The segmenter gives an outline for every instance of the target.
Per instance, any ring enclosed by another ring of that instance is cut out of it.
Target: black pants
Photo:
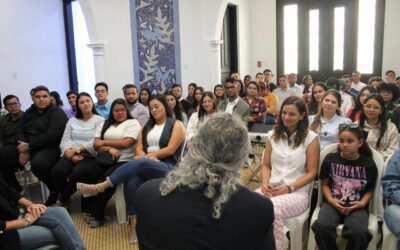
[[[343,223],[342,237],[349,240],[345,249],[352,250],[358,250],[367,249],[370,241],[372,237],[368,230],[368,213],[367,209],[359,209],[352,212],[346,216],[341,214],[332,206],[328,202],[324,201],[319,212],[317,221],[312,225],[312,229],[315,235],[315,239],[320,250],[337,250],[336,239],[336,229],[339,224]]]
[[[100,220],[100,221],[104,220],[105,216],[105,209],[107,205],[108,202],[114,193],[115,191],[115,187],[112,187],[107,189],[103,192],[98,194],[96,198],[95,202],[93,205],[93,216],[96,220]],[[117,164],[112,167],[108,168],[103,174],[102,179],[101,177],[100,181],[103,181],[109,176],[120,166],[127,162],[118,162]]]
[[[56,162],[58,161],[60,153],[60,149],[58,148],[46,148],[36,151],[30,152],[31,164],[31,169],[34,174],[39,180],[44,182],[47,186],[51,192],[55,191],[55,187],[52,181],[51,176],[51,171]],[[19,153],[16,146],[7,146],[0,149],[0,154],[1,170],[5,178],[9,184],[18,190],[22,190],[15,176],[15,172],[16,168],[21,168],[19,161]]]
[[[62,203],[66,203],[70,198],[76,191],[76,183],[79,182],[89,183],[92,184],[97,182],[102,175],[104,171],[102,168],[98,167],[93,157],[89,156],[80,161],[76,164],[69,160],[63,157],[59,160],[52,170],[52,179],[55,185],[57,190],[60,194],[59,199]]]

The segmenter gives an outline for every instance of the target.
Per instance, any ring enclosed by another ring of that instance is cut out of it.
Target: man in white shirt
[[[238,94],[237,88],[235,87],[234,80],[232,79],[228,79],[225,84],[225,87],[227,98],[219,103],[218,108],[218,110],[231,114],[236,115],[240,118],[241,118],[244,123],[247,124],[248,118],[250,113],[250,109],[249,105],[240,98]]]
[[[278,101],[279,99],[277,110],[277,112],[279,112],[282,104],[285,99],[290,96],[295,96],[297,95],[296,91],[288,87],[288,79],[286,75],[283,74],[279,76],[279,88],[275,89],[273,92],[274,94],[278,96]]]
[[[289,89],[293,89],[296,93],[297,96],[301,97],[302,95],[302,90],[301,86],[297,84],[297,74],[293,73],[292,73],[288,75]]]
[[[352,79],[351,88],[357,91],[358,92],[360,92],[362,88],[366,86],[366,84],[360,81],[361,77],[361,75],[359,71],[355,70],[352,74]]]

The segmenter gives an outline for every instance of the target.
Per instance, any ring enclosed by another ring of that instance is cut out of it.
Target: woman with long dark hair
[[[313,115],[317,114],[320,107],[321,102],[322,98],[327,90],[328,90],[326,85],[323,82],[319,82],[312,86],[311,91],[311,98],[307,105],[308,115]]]
[[[252,127],[255,123],[263,124],[262,123],[264,122],[266,111],[267,113],[267,108],[264,99],[259,97],[258,95],[259,89],[259,85],[254,81],[253,81],[248,84],[247,89],[247,96],[242,99],[250,106],[250,114],[248,118],[248,127],[250,131]]]
[[[347,111],[346,117],[350,118],[353,122],[359,121],[361,114],[362,109],[366,98],[370,95],[374,93],[376,93],[376,89],[371,86],[367,86],[363,88],[362,88],[359,95],[358,94],[357,100],[355,104],[354,108],[349,109],[348,113]]]
[[[128,208],[128,212],[130,217],[130,224],[129,241],[132,245],[137,241],[135,229],[136,221],[136,213],[134,203],[134,198],[137,190],[141,184],[148,180],[163,177],[177,162],[180,156],[181,147],[185,139],[185,130],[183,125],[179,120],[173,119],[166,100],[163,95],[154,95],[149,102],[150,118],[139,134],[135,152],[134,160],[127,163],[121,166],[116,170],[101,183],[93,185],[78,183],[78,190],[85,196],[94,196],[107,190],[116,187],[119,183],[124,183],[124,193]]]
[[[216,86],[215,84],[214,90],[214,94],[216,98],[217,103],[217,107],[219,103],[226,98],[225,94],[225,90],[223,86],[224,85],[218,84]]]
[[[368,132],[368,135],[366,140],[369,146],[370,146],[376,150],[382,155],[385,160],[399,148],[399,135],[396,126],[392,123],[387,121],[385,117],[385,106],[383,98],[377,94],[372,94],[366,98],[364,103],[363,108],[360,119],[359,124],[364,130]]]
[[[59,205],[63,205],[68,201],[70,197],[76,190],[76,177],[84,166],[91,163],[96,155],[96,152],[93,146],[94,136],[96,128],[104,121],[104,118],[98,115],[91,97],[88,93],[82,92],[76,97],[76,105],[77,109],[76,116],[70,119],[67,124],[60,145],[62,156],[61,158],[52,169],[52,179],[59,194],[56,204]]]
[[[143,105],[147,107],[148,105],[148,104],[150,97],[151,93],[150,95],[150,90],[147,88],[142,88],[140,91],[139,98],[139,102],[143,104]]]
[[[208,91],[203,94],[203,96],[201,100],[201,105],[199,111],[199,112],[194,113],[190,118],[188,124],[186,133],[186,137],[189,139],[194,135],[198,127],[205,119],[208,116],[217,111],[217,102],[215,97],[213,93]]]
[[[262,185],[258,192],[270,198],[274,205],[275,220],[274,223],[274,230],[276,249],[280,250],[284,249],[284,230],[283,221],[288,218],[296,216],[304,212],[308,206],[309,202],[309,191],[311,187],[311,183],[315,178],[318,172],[319,154],[320,150],[318,136],[316,133],[308,129],[308,121],[306,105],[303,99],[296,96],[290,96],[283,102],[276,126],[268,133],[266,143],[261,173],[262,179]]]
[[[170,110],[173,118],[174,118],[182,122],[185,127],[186,127],[188,123],[188,119],[186,113],[184,112],[182,107],[177,97],[174,96],[171,91],[168,91],[164,92],[164,96],[165,96]]]

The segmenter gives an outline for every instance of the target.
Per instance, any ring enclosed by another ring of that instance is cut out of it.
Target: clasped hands
[[[19,162],[21,166],[24,166],[30,159],[30,155],[28,150],[26,150],[26,147],[25,144],[28,144],[22,141],[18,141],[17,149],[19,153]]]
[[[268,183],[264,183],[261,187],[261,190],[263,194],[269,197],[273,197],[276,196],[290,193],[290,189],[288,185],[283,184],[279,185],[272,185]]]
[[[31,203],[25,208],[27,208],[27,212],[24,217],[28,224],[29,221],[29,223],[28,225],[32,224],[40,217],[44,214],[47,208],[45,205],[41,204],[35,204]]]
[[[345,215],[349,215],[352,211],[362,208],[364,208],[366,205],[367,204],[361,201],[355,201],[347,203],[349,206],[346,205],[346,202],[333,198],[331,198],[328,202],[342,214]]]

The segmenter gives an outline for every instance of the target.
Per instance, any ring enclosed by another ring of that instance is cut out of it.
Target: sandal
[[[77,183],[77,189],[79,193],[81,193],[83,197],[86,197],[95,196],[99,193],[104,192],[104,189],[101,184],[91,184]]]

